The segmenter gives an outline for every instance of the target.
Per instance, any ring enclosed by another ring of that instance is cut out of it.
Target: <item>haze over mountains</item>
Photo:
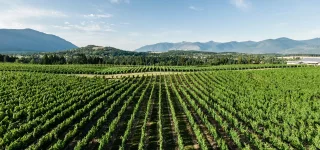
[[[165,43],[159,43],[151,45],[146,45],[134,51],[138,52],[146,52],[150,51],[155,52],[166,52],[170,50],[192,50],[210,52],[228,52],[251,53],[269,53],[292,54],[320,54],[320,38],[316,38],[308,40],[295,40],[283,37],[284,38],[273,39],[269,39],[257,42],[251,41],[238,42],[236,41],[226,42],[224,43],[211,41],[202,43],[203,42],[193,42]],[[55,35],[47,34],[31,29],[0,29],[0,53],[20,53],[49,52],[53,52],[72,49],[77,48],[75,45]],[[106,44],[112,44],[107,42],[106,40]]]
[[[52,52],[60,50],[66,50],[70,49],[77,48],[75,45],[57,36],[49,34],[47,34],[31,29],[0,29],[0,53],[16,53],[37,52]]]
[[[199,42],[190,42],[168,43],[159,43],[151,45],[147,45],[135,50],[135,51],[142,52],[152,51],[155,52],[165,52],[171,50],[193,50],[200,51],[223,52],[228,52],[251,53],[272,53],[295,54],[320,54],[320,38],[318,38],[307,40],[295,40],[283,37],[284,38],[273,39],[269,39],[257,42],[252,41],[248,41],[240,42],[234,41],[223,43],[211,41],[203,43]]]

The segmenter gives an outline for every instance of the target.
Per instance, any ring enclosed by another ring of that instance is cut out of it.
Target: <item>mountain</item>
[[[320,43],[320,38],[314,38],[316,39],[305,40],[301,41],[301,42],[311,45],[318,45],[319,47]]]
[[[292,54],[296,54],[300,53],[309,54],[320,54],[320,38],[318,38],[307,40],[295,40],[284,37],[280,38],[274,39],[269,39],[257,42],[252,41],[248,41],[240,42],[234,41],[222,43],[211,41],[203,43],[199,42],[190,42],[168,43],[156,43],[158,44],[143,46],[135,51],[142,52],[152,51],[157,52],[165,52],[171,50],[194,50],[199,51],[222,52],[228,52],[251,53],[271,53]]]
[[[119,49],[112,47],[106,47],[93,45],[89,45],[87,46],[78,48],[67,50],[55,52],[49,52],[44,54],[55,54],[67,56],[73,56],[80,55],[84,54],[88,56],[97,56],[102,57],[109,56],[113,57],[114,56],[132,56],[145,55],[149,53],[140,53],[132,51],[127,51]],[[43,54],[45,53],[40,53]]]
[[[65,50],[69,49],[78,48],[75,45],[57,36],[43,33],[32,29],[0,29],[0,53],[17,53],[38,52],[52,52],[60,50]]]
[[[159,43],[157,44],[151,45],[147,45],[143,47],[142,47],[138,50],[136,50],[140,52],[155,51],[166,51],[170,49],[174,46],[174,43]]]

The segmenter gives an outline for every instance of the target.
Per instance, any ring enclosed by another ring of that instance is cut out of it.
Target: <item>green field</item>
[[[35,72],[45,73],[64,74],[96,74],[100,75],[121,74],[131,73],[150,72],[189,72],[210,71],[233,70],[261,69],[286,68],[309,67],[304,65],[296,65],[274,64],[260,64],[232,65],[210,66],[141,66],[119,65],[93,65],[89,64],[83,65],[47,65],[31,64],[9,63],[0,63],[0,71],[12,71]]]
[[[209,66],[199,67],[193,66],[183,67],[165,66],[111,66],[89,65],[28,65],[3,63],[0,66],[0,149],[16,150],[25,149],[149,149],[293,149],[320,149],[320,67],[275,65],[257,65]],[[67,74],[120,74],[139,72],[154,72],[157,71],[176,71],[169,75],[145,75],[121,77],[116,79],[90,78],[66,75]]]

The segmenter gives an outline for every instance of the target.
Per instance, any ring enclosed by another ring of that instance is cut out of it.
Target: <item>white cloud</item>
[[[69,16],[64,13],[59,11],[58,11],[51,11],[51,17],[67,17]]]
[[[231,0],[231,4],[232,4],[238,8],[242,10],[246,10],[250,8],[251,7],[251,3],[247,0]]]
[[[27,28],[31,28],[43,32],[56,35],[65,39],[79,46],[85,46],[91,44],[106,46],[111,46],[130,50],[142,45],[143,44],[136,44],[143,41],[141,40],[136,40],[136,37],[129,37],[126,32],[120,33],[115,30],[117,26],[105,20],[113,16],[107,13],[102,9],[95,11],[94,9],[91,16],[89,12],[87,18],[84,17],[85,14],[81,13],[81,11],[75,12],[67,10],[57,9],[44,6],[42,7],[32,6],[32,3],[22,0],[0,0],[0,21],[0,28],[22,29]],[[120,0],[119,3],[128,3],[129,1]]]
[[[17,29],[30,28],[43,31],[47,29],[47,25],[43,25],[46,23],[38,23],[30,20],[34,20],[36,19],[40,20],[50,18],[54,18],[56,19],[65,18],[69,16],[63,12],[57,10],[47,9],[37,8],[26,5],[14,5],[6,4],[7,9],[1,9],[0,12],[1,15],[0,20],[0,28],[8,28]]]
[[[282,22],[275,24],[275,27],[287,27],[289,24],[286,22]]]
[[[88,15],[83,15],[84,17],[89,18],[110,18],[114,16],[111,14],[90,14]]]
[[[111,3],[118,4],[123,2],[124,3],[128,3],[126,4],[130,3],[130,0],[110,0]]]
[[[127,35],[131,36],[135,36],[133,37],[139,36],[143,35],[142,34],[138,32],[129,32],[130,33]]]
[[[120,23],[120,25],[130,25],[130,23],[124,22],[125,23]]]
[[[57,29],[64,30],[70,30],[82,32],[113,32],[117,32],[108,25],[103,24],[105,23],[91,21],[89,22],[85,22],[85,21],[78,24],[70,24],[58,25],[53,25],[51,26]]]
[[[202,11],[203,9],[195,7],[196,6],[189,6],[189,9],[196,11]]]
[[[165,30],[161,32],[153,33],[150,35],[153,37],[165,37],[178,35],[182,35],[193,32],[189,30]]]
[[[313,37],[320,37],[320,29],[314,29],[310,31],[309,30],[309,34]]]
[[[11,9],[10,9],[6,11],[2,12],[2,16],[1,18],[21,19],[35,17],[67,17],[67,15],[62,12],[54,10],[50,10],[37,8],[29,7],[16,7]],[[4,13],[6,14],[3,14]]]
[[[52,27],[63,30],[67,30],[72,29],[68,26],[62,26],[56,25],[52,25]]]
[[[121,1],[119,0],[110,0],[111,3],[119,3]]]

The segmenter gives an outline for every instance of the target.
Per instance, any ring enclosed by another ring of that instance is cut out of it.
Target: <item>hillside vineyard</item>
[[[101,150],[106,149],[205,149],[320,149],[320,71],[318,67],[306,67],[260,70],[210,70],[186,73],[182,72],[168,75],[136,76],[124,77],[115,79],[89,78],[57,74],[45,73],[51,71],[41,70],[22,69],[15,65],[16,70],[0,71],[0,149],[14,150],[25,149],[74,149],[78,150],[95,149]],[[85,71],[92,72],[92,70],[84,69]]]

